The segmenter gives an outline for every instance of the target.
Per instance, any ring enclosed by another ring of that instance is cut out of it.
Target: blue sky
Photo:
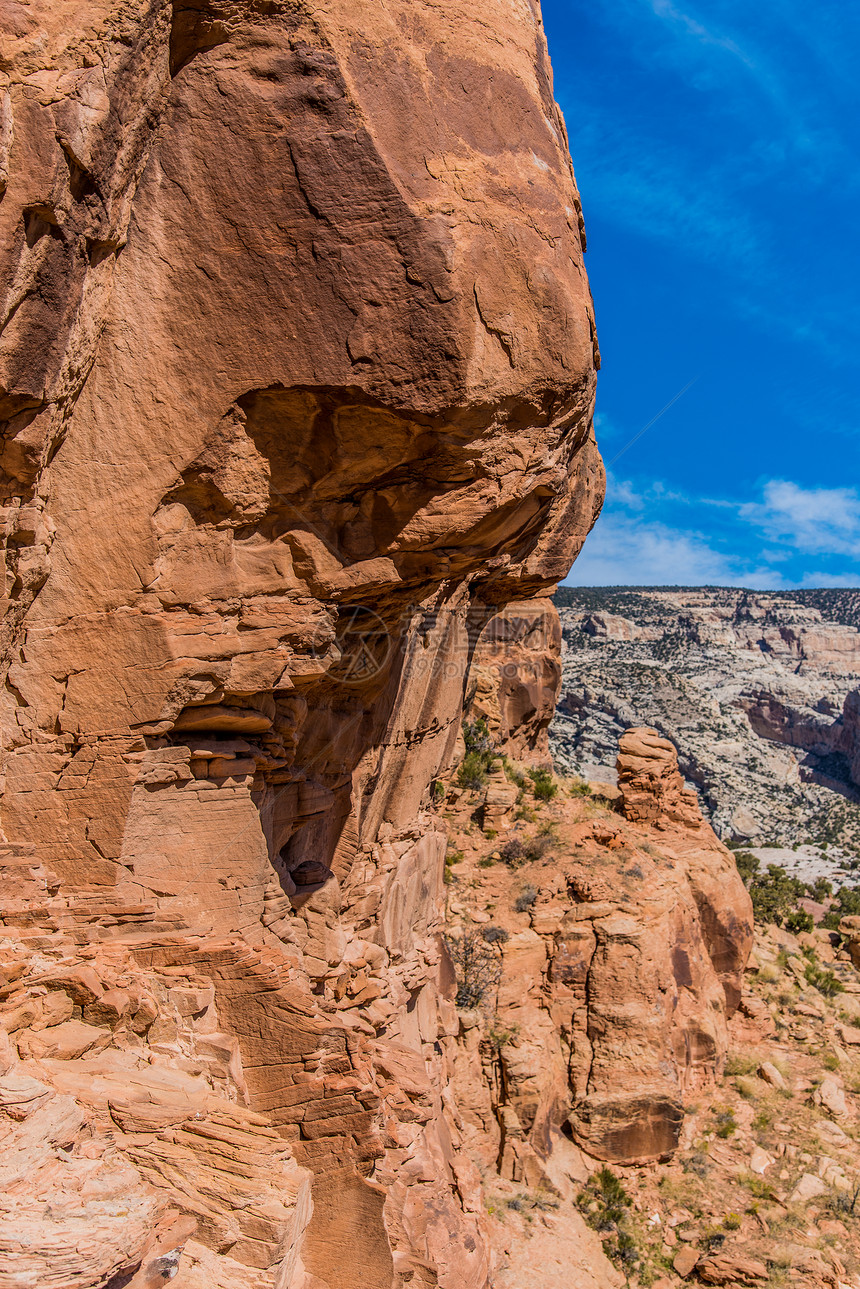
[[[737,584],[763,588],[860,584],[860,74],[860,9],[841,0],[744,0],[712,0],[707,4],[651,0],[544,0],[544,20],[585,214],[589,248],[586,260],[595,300],[603,364],[598,387],[597,435],[610,476],[605,510],[568,580],[575,584]],[[633,443],[634,437],[672,400],[671,406]]]

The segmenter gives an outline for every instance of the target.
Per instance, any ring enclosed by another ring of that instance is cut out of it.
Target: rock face
[[[273,1282],[273,1266],[285,1285],[299,1277],[299,1246],[311,1212],[311,1178],[270,1116],[251,1110],[238,1037],[222,1028],[230,1012],[216,1004],[218,967],[241,962],[251,982],[277,985],[276,964],[236,944],[207,945],[149,910],[91,893],[60,894],[58,880],[37,862],[4,860],[4,932],[0,962],[3,1000],[0,1004],[0,1132],[4,1149],[2,1176],[4,1222],[0,1242],[0,1279],[8,1286],[129,1283],[138,1288],[166,1283],[169,1271],[182,1271],[176,1283],[199,1289],[212,1284],[245,1288]]]
[[[623,812],[629,820],[662,826],[677,822],[695,826],[701,822],[695,793],[686,789],[678,767],[677,751],[669,740],[661,738],[654,728],[628,729],[620,739],[616,767]]]
[[[174,1283],[312,1289],[484,1286],[490,1264],[473,1168],[461,1152],[447,1086],[455,1026],[438,932],[444,834],[424,808],[454,753],[471,651],[496,652],[496,612],[513,599],[516,665],[529,662],[531,623],[552,610],[523,604],[565,575],[601,505],[603,473],[590,426],[597,355],[579,202],[536,6],[325,0],[311,11],[294,0],[52,4],[7,2],[0,127],[4,317],[0,364],[5,562],[2,825],[7,863],[30,874],[7,924],[15,963],[6,1001],[30,1011],[30,995],[61,1001],[19,1026],[5,1103],[39,1196],[85,1174],[106,1198],[128,1194],[136,1226],[99,1225],[90,1266],[82,1269],[69,1236],[67,1270],[94,1285],[147,1270],[152,1226],[173,1210],[199,1218],[193,1258],[166,1250],[179,1270]],[[500,719],[536,747],[548,717],[557,663],[530,680],[514,675],[498,701]],[[87,1001],[40,979],[72,971],[91,944],[99,987]],[[205,1172],[232,1151],[256,1198],[230,1215],[230,1189]],[[165,1112],[151,1074],[165,1063],[195,1083],[169,1088]],[[20,1272],[44,1283],[35,1215]],[[70,1160],[43,1168],[38,1140],[57,1142]],[[145,1107],[112,1089],[125,1068]],[[267,1198],[281,1172],[291,1185]]]
[[[733,856],[719,842],[710,826],[702,819],[694,793],[684,788],[675,748],[650,728],[627,730],[619,742],[617,769],[622,812],[630,821],[647,823],[662,831],[674,832],[669,845],[678,846],[679,836],[689,885],[698,909],[707,952],[725,991],[730,1017],[734,1012],[740,999],[743,974],[752,944],[753,921],[751,900],[738,873]]]
[[[552,752],[560,764],[588,778],[612,779],[617,739],[627,726],[652,726],[679,748],[682,772],[698,793],[702,808],[720,836],[752,844],[836,843],[852,853],[860,837],[859,677],[860,669],[860,591],[755,593],[725,588],[685,589],[561,589],[557,597],[563,625],[565,678],[560,705],[551,730]]]
[[[554,714],[562,677],[560,659],[561,633],[557,611],[550,600],[537,599],[526,602],[514,602],[490,618],[477,640],[470,667],[464,715],[471,720],[484,718],[495,743],[504,747],[511,756],[524,761],[549,760],[548,729]]]
[[[852,690],[846,697],[843,708],[842,719],[842,731],[838,746],[849,761],[850,778],[854,784],[860,786],[860,690]]]
[[[542,807],[533,827],[509,809],[506,820],[494,813],[491,841],[474,837],[472,794],[455,795],[449,810],[453,843],[462,857],[452,874],[451,935],[463,990],[481,953],[497,955],[497,975],[483,997],[486,1020],[465,1019],[455,1083],[471,1153],[491,1171],[496,1160],[501,1178],[533,1187],[565,1188],[583,1161],[571,1141],[590,1158],[628,1165],[669,1157],[678,1146],[686,1099],[709,1092],[722,1072],[727,1046],[727,1023],[737,1007],[753,932],[751,904],[733,859],[698,813],[694,794],[684,793],[674,748],[645,728],[624,734],[619,757],[623,818],[598,799],[560,793]],[[461,946],[474,944],[469,962]]]

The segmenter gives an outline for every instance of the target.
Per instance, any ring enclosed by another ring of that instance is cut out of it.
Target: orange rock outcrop
[[[687,881],[697,907],[707,952],[725,991],[730,1016],[740,1000],[743,973],[752,944],[752,905],[733,858],[701,816],[695,792],[686,788],[678,767],[677,751],[670,741],[660,738],[655,730],[645,727],[626,731],[619,741],[617,768],[622,812],[632,822],[649,824],[660,830],[675,830],[669,844],[677,848],[679,840]]]
[[[477,936],[497,960],[497,976],[486,993],[482,1014],[466,1024],[455,1084],[473,1154],[505,1180],[570,1191],[570,1176],[583,1179],[583,1157],[627,1165],[669,1158],[678,1146],[688,1100],[713,1090],[722,1073],[728,1045],[728,1023],[738,1006],[753,933],[752,906],[733,859],[702,819],[692,793],[685,792],[674,748],[649,730],[634,729],[621,736],[619,760],[621,818],[605,799],[561,788],[545,805],[529,805],[526,786],[520,811],[493,812],[491,840],[474,837],[472,794],[455,794],[449,812],[455,845],[465,857],[452,871],[452,936]],[[486,800],[495,801],[491,779]]]
[[[261,1289],[390,1289],[393,1284],[483,1289],[490,1263],[485,1216],[448,1087],[457,1025],[439,932],[445,834],[426,806],[454,756],[470,655],[505,603],[539,597],[566,573],[599,509],[604,478],[591,427],[597,352],[579,203],[536,5],[347,0],[195,0],[192,4],[7,0],[0,94],[0,280],[5,304],[0,359],[5,586],[2,662],[4,945],[3,1027],[9,1035],[0,1099],[10,1161],[6,1283],[153,1284]],[[499,717],[538,745],[556,670],[508,684]]]

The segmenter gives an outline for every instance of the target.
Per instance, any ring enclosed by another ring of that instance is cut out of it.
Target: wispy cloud
[[[856,560],[860,554],[860,495],[855,488],[805,488],[787,480],[771,480],[764,485],[762,501],[740,505],[738,512],[741,519],[761,530],[769,540],[783,543],[802,553],[846,555]]]
[[[730,53],[750,69],[756,68],[753,59],[742,50],[735,40],[715,32],[689,14],[679,9],[667,0],[647,0],[648,5],[656,17],[675,23],[688,35],[703,44],[712,46]]]
[[[676,528],[643,516],[631,516],[611,511],[602,515],[567,580],[574,585],[740,585],[771,588],[783,585],[782,577],[771,568],[745,566],[743,562],[713,548],[704,533]]]
[[[544,0],[563,55],[556,59],[556,88],[567,115],[591,244],[589,264],[605,358],[599,397],[605,413],[597,434],[607,463],[617,462],[605,511],[572,576],[592,581],[712,581],[766,586],[855,585],[860,579],[860,490],[857,449],[860,438],[860,307],[854,246],[860,171],[860,93],[853,52],[860,41],[860,9],[831,0],[813,7],[803,0],[756,6],[737,0],[624,0],[594,7],[581,0]],[[656,392],[662,372],[679,385],[701,371],[699,385],[641,442],[634,437],[663,400]]]
[[[568,580],[577,585],[740,585],[762,589],[778,589],[805,586],[855,586],[860,584],[860,495],[852,488],[805,488],[791,481],[771,480],[762,485],[756,501],[740,502],[731,499],[691,496],[653,480],[639,487],[633,481],[617,479],[609,472],[607,504]],[[713,512],[721,515],[715,528]]]
[[[707,5],[669,0],[615,0],[594,18],[612,44],[617,70],[610,85],[585,68],[568,84],[561,76],[557,84],[571,123],[571,141],[586,208],[635,235],[663,242],[694,261],[721,267],[723,305],[748,317],[761,331],[818,348],[831,362],[857,351],[860,318],[845,317],[845,300],[835,300],[836,310],[818,308],[826,283],[809,279],[804,256],[794,257],[801,242],[823,230],[806,227],[811,193],[839,194],[847,209],[860,182],[853,123],[856,117],[856,83],[846,77],[846,48],[857,42],[857,23],[846,16],[843,32],[827,5],[823,15],[796,0],[758,10],[739,0],[715,0]]]
[[[714,158],[709,164],[685,155],[682,146],[668,147],[638,131],[634,125],[619,123],[617,129],[604,120],[598,123],[585,117],[577,129],[574,150],[585,197],[592,209],[596,206],[616,223],[651,238],[670,240],[706,262],[725,261],[726,257],[747,264],[765,264],[764,250],[754,222],[733,195],[738,178],[731,165]]]
[[[767,104],[780,122],[781,142],[809,158],[819,173],[821,153],[844,152],[844,142],[838,123],[822,120],[819,107],[820,95],[806,93],[805,77],[799,73],[793,50],[802,49],[802,68],[811,70],[809,53],[815,21],[809,22],[809,7],[798,0],[783,0],[777,17],[757,21],[747,4],[734,0],[708,4],[707,19],[697,16],[693,6],[678,7],[669,0],[639,0],[635,7],[662,23],[663,35],[675,38],[659,42],[661,56],[673,65],[677,73],[696,87],[720,90],[725,112],[742,112],[750,107],[749,96],[757,97],[762,105]],[[826,59],[824,42],[818,41],[825,68],[840,60],[832,44]],[[734,84],[727,84],[727,54],[740,74]]]

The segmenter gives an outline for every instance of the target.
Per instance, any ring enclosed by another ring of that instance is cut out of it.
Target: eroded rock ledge
[[[543,594],[570,566],[599,509],[604,478],[591,427],[597,353],[577,195],[536,5],[394,3],[225,0],[10,4],[0,120],[4,318],[0,357],[5,568],[2,822],[7,890],[3,1026],[12,1037],[0,1086],[8,1133],[22,1165],[9,1184],[22,1220],[6,1255],[17,1283],[136,1281],[262,1289],[390,1289],[392,1283],[481,1289],[490,1267],[485,1220],[448,1085],[457,1020],[440,989],[447,970],[439,939],[444,834],[426,807],[454,757],[470,656],[503,605]],[[32,1202],[72,1188],[90,1197],[93,1243],[81,1257],[74,1228],[57,1220],[47,1236]],[[505,720],[537,739],[545,722],[546,680],[507,690]],[[123,1194],[135,1216],[119,1233],[105,1215]]]
[[[570,1196],[572,1183],[589,1175],[583,1157],[627,1165],[668,1158],[677,1148],[687,1100],[716,1086],[726,1060],[728,1022],[738,1007],[754,929],[750,901],[731,856],[699,814],[694,795],[684,790],[674,748],[649,729],[631,729],[622,736],[618,760],[620,791],[617,808],[603,797],[561,787],[544,805],[530,796],[527,778],[519,799],[475,831],[475,792],[452,790],[447,805],[456,861],[449,890],[452,951],[460,966],[461,996],[483,969],[481,1005],[466,1019],[455,1084],[473,1154],[504,1178]],[[472,960],[463,959],[464,937],[472,942]],[[495,802],[492,781],[484,800]]]

